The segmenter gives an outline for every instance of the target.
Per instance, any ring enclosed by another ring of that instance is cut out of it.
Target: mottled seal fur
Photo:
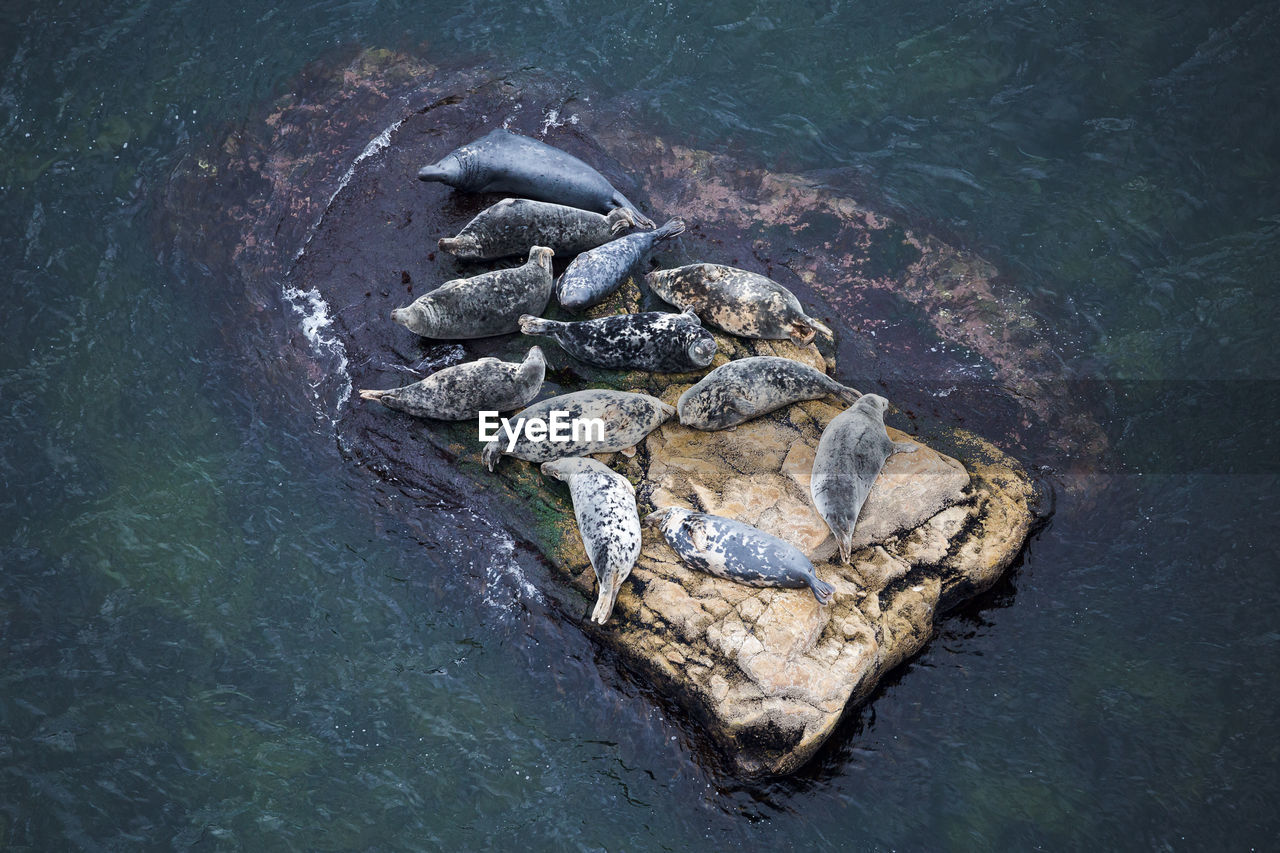
[[[606,213],[618,208],[630,209],[639,225],[652,228],[654,223],[646,217],[598,171],[576,157],[537,140],[499,128],[479,139],[453,150],[438,161],[419,170],[418,178],[423,181],[444,183],[464,192],[479,193],[505,193]]]
[[[811,562],[798,548],[779,538],[740,521],[675,507],[665,507],[645,517],[645,525],[657,525],[671,547],[683,561],[695,569],[756,587],[809,588],[820,605],[830,603],[834,595],[834,587],[818,578]]]
[[[568,483],[576,519],[585,550],[599,583],[598,598],[590,617],[596,622],[603,625],[609,619],[622,583],[629,575],[640,553],[642,537],[634,487],[627,479],[596,460],[585,458],[565,458],[541,464],[542,473]]]
[[[682,233],[685,229],[685,223],[677,218],[652,231],[629,234],[581,254],[571,263],[556,283],[556,293],[560,305],[568,310],[579,311],[594,306],[606,298],[624,282],[628,273],[637,266],[657,242]]]
[[[789,338],[800,346],[811,343],[817,331],[832,334],[826,326],[806,315],[796,297],[782,285],[762,275],[733,267],[705,263],[649,272],[646,280],[651,290],[662,299],[682,309],[693,307],[705,322],[732,334],[747,338],[777,340]]]
[[[514,255],[524,255],[533,244],[552,248],[556,257],[571,257],[606,243],[636,224],[634,214],[626,208],[617,208],[606,216],[574,207],[525,199],[507,198],[489,207],[475,217],[454,237],[441,238],[438,243],[440,249],[465,260],[488,260]]]
[[[562,419],[571,420],[599,419],[605,423],[603,440],[593,433],[589,437],[584,431],[578,440],[563,441],[533,440],[521,430],[512,447],[505,431],[486,445],[482,452],[482,461],[492,472],[502,455],[511,455],[529,462],[540,463],[562,458],[631,450],[651,432],[676,413],[674,408],[649,395],[605,389],[591,389],[562,395],[537,402],[519,413],[512,425],[525,420],[549,421],[553,412],[563,412]]]
[[[887,435],[883,418],[889,404],[883,396],[868,394],[832,420],[823,432],[817,448],[811,476],[811,495],[814,506],[831,530],[839,546],[841,558],[847,565],[850,561],[855,524],[875,480],[889,457],[896,452],[915,452],[916,445],[906,442],[894,442]]]
[[[489,357],[448,367],[410,385],[388,390],[360,390],[361,399],[380,402],[384,406],[420,417],[452,421],[470,419],[482,410],[505,412],[525,406],[537,396],[543,383],[546,364],[541,348],[533,346],[521,363],[507,362]]]
[[[551,337],[568,353],[579,360],[605,368],[677,373],[699,370],[710,364],[718,350],[714,337],[701,326],[695,313],[687,311],[681,314],[651,312],[617,315],[577,322],[563,322],[543,319],[527,315],[519,319],[520,330],[525,334]]]
[[[771,356],[757,356],[731,361],[713,370],[681,395],[677,402],[680,421],[683,425],[703,430],[717,430],[729,428],[795,402],[816,399],[833,394],[850,404],[861,396],[860,392],[839,383],[822,372],[790,359]]]
[[[553,286],[552,249],[535,245],[530,250],[529,260],[522,266],[449,281],[419,298],[408,306],[392,311],[391,318],[420,336],[438,339],[470,339],[494,336],[517,331],[519,317],[525,314],[541,314],[549,302]]]

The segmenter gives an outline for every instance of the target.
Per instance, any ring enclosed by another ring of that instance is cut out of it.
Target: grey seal
[[[789,338],[798,345],[810,344],[817,331],[832,334],[825,325],[806,315],[797,298],[782,285],[760,274],[724,265],[701,263],[648,273],[646,280],[651,290],[662,299],[682,309],[693,307],[706,322],[729,333],[747,338],[777,340]]]
[[[537,140],[499,128],[481,138],[456,148],[438,161],[419,170],[418,179],[428,182],[440,182],[465,192],[476,193],[505,193],[572,206],[605,214],[617,208],[630,209],[639,225],[652,228],[654,223],[646,217],[598,171],[576,157]]]
[[[641,551],[642,535],[634,488],[627,479],[596,460],[585,458],[565,458],[541,464],[542,473],[568,483],[576,520],[586,553],[597,578],[599,586],[598,597],[590,617],[596,622],[604,625],[611,615],[622,583],[629,575]]]
[[[533,244],[550,247],[557,257],[571,257],[608,242],[636,224],[634,214],[626,208],[615,209],[606,216],[574,207],[524,199],[507,198],[487,208],[475,217],[454,237],[441,238],[438,242],[439,248],[464,260],[489,260],[514,255],[524,255]]]
[[[540,463],[561,458],[630,451],[651,432],[676,413],[674,408],[649,395],[605,389],[591,389],[557,396],[537,402],[520,412],[482,451],[482,462],[493,472],[502,455],[511,455],[529,462]],[[579,423],[580,428],[566,440],[553,440],[547,430],[556,426],[552,422],[553,412],[561,424]],[[536,428],[532,436],[522,425],[530,421],[543,423],[548,429]],[[588,422],[598,419],[599,427]]]
[[[359,390],[360,397],[418,417],[452,421],[470,419],[480,410],[509,411],[525,406],[537,396],[543,383],[546,364],[541,348],[533,346],[520,364],[489,357],[448,367],[410,385],[388,390]]]
[[[894,442],[887,435],[883,418],[890,403],[880,395],[868,394],[832,420],[823,432],[817,447],[811,475],[811,496],[814,505],[838,542],[842,561],[849,564],[855,524],[875,480],[889,457],[896,452],[916,452],[916,445],[906,442]]]
[[[571,262],[556,283],[556,295],[561,306],[571,311],[580,311],[600,303],[624,282],[628,273],[639,264],[657,242],[682,233],[685,229],[685,223],[676,217],[653,231],[632,233],[581,254]]]
[[[756,587],[809,588],[820,605],[830,603],[834,595],[834,587],[818,578],[811,562],[798,548],[779,538],[740,521],[676,507],[665,507],[644,518],[645,525],[657,525],[670,546],[685,563],[698,570]]]
[[[541,313],[549,302],[553,286],[552,249],[535,245],[530,249],[529,260],[522,266],[449,281],[419,298],[409,305],[392,311],[391,318],[420,336],[438,339],[470,339],[494,336],[517,331],[520,315]]]
[[[688,311],[681,314],[654,312],[616,315],[577,322],[561,322],[525,315],[518,323],[523,334],[550,336],[568,353],[579,360],[605,368],[639,370],[667,373],[679,373],[699,370],[709,365],[717,352],[715,338],[701,326],[695,313]]]
[[[718,367],[680,395],[677,404],[680,421],[683,425],[703,430],[718,430],[732,427],[795,402],[817,399],[833,394],[850,404],[862,395],[857,390],[844,386],[820,371],[790,359],[772,356],[755,356],[731,361]]]

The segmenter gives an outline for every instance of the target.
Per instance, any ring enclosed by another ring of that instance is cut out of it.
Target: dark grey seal
[[[685,229],[685,223],[677,218],[652,231],[629,234],[579,255],[562,274],[556,284],[556,293],[560,305],[569,310],[580,311],[600,303],[618,288],[625,280],[628,273],[639,264],[657,242],[682,233]]]
[[[577,322],[552,321],[527,315],[519,319],[520,330],[525,334],[551,337],[568,353],[579,360],[605,368],[677,373],[699,370],[711,364],[717,350],[715,338],[702,327],[696,315],[691,311],[681,314],[650,312],[618,315]]]
[[[652,228],[654,223],[646,217],[599,172],[576,157],[537,140],[499,128],[480,139],[459,147],[435,163],[419,170],[418,178],[423,181],[444,183],[464,192],[479,193],[506,193],[606,213],[618,208],[630,209],[639,225]]]
[[[521,363],[507,362],[491,357],[448,367],[410,385],[388,390],[359,390],[360,397],[415,416],[441,420],[455,421],[473,418],[480,410],[510,411],[526,405],[536,397],[543,383],[546,364],[541,348],[533,346]]]
[[[482,462],[493,472],[502,455],[511,455],[529,462],[540,463],[562,458],[604,453],[634,451],[635,446],[651,432],[675,414],[674,408],[649,395],[605,389],[590,389],[545,399],[526,408],[499,430],[498,437],[487,443],[482,452]],[[553,415],[560,424],[577,424],[580,428],[568,433],[567,440],[553,440],[550,430],[555,428]],[[527,430],[527,422],[542,423],[531,435]]]
[[[596,460],[585,458],[565,458],[541,464],[542,473],[568,483],[576,520],[586,553],[598,580],[599,588],[597,601],[590,617],[596,622],[605,625],[611,614],[622,583],[629,575],[641,551],[642,536],[634,488],[627,479]]]
[[[438,243],[440,249],[465,260],[489,260],[514,255],[524,255],[533,244],[550,247],[557,257],[571,257],[608,242],[636,224],[633,212],[620,207],[606,216],[574,207],[530,200],[509,198],[496,203],[476,216],[454,237],[441,238]]]
[[[715,369],[681,395],[676,403],[682,425],[704,430],[726,429],[796,402],[816,399],[833,394],[850,404],[862,395],[857,390],[844,386],[820,371],[790,359],[772,356],[756,356],[731,361]]]
[[[820,605],[830,604],[834,595],[834,587],[818,578],[811,562],[798,548],[779,538],[740,521],[675,507],[665,507],[644,518],[645,525],[657,525],[671,547],[684,562],[697,570],[757,587],[809,588]]]
[[[839,546],[842,562],[850,563],[855,524],[875,480],[889,457],[896,452],[915,452],[917,448],[913,443],[892,441],[887,435],[883,418],[889,404],[881,395],[868,394],[832,420],[823,432],[817,448],[811,474],[811,495],[815,508],[830,528]]]
[[[530,251],[529,260],[522,266],[449,281],[419,298],[408,306],[391,311],[392,319],[421,336],[438,339],[470,339],[494,336],[517,331],[519,317],[525,314],[539,314],[547,307],[553,287],[552,249],[535,245]]]
[[[762,275],[728,266],[702,263],[648,273],[646,280],[651,290],[662,299],[682,309],[693,307],[706,322],[729,333],[747,338],[777,340],[789,338],[798,345],[810,344],[817,331],[832,334],[826,326],[806,315],[796,297],[782,285]]]

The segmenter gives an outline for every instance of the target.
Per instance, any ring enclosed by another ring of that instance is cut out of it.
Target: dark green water
[[[883,3],[661,5],[332,3],[231,6],[128,2],[6,5],[0,15],[0,248],[6,284],[0,343],[0,849],[469,849],[517,844],[534,849],[785,849],[1268,848],[1280,831],[1272,794],[1280,772],[1276,548],[1277,270],[1280,266],[1280,101],[1276,89],[1280,10],[1275,4]],[[371,494],[368,475],[345,462],[307,378],[281,373],[277,352],[300,320],[288,307],[253,320],[215,275],[158,263],[149,217],[174,164],[286,91],[304,65],[356,45],[409,49],[442,63],[532,67],[635,105],[632,117],[664,135],[787,170],[828,170],[880,208],[988,256],[1052,331],[1063,375],[1109,399],[1106,427],[1117,455],[1083,494],[1067,493],[1008,581],[942,626],[939,636],[794,779],[751,786],[717,775],[691,756],[682,727],[545,606],[527,580],[545,569],[500,528],[444,496]]]

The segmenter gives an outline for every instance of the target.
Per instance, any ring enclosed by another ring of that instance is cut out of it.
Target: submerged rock
[[[430,250],[494,199],[463,197],[413,179],[419,165],[505,121],[589,161],[655,218],[682,214],[692,226],[684,245],[660,251],[664,267],[699,260],[752,267],[793,289],[810,313],[830,321],[839,341],[748,341],[716,333],[716,364],[747,355],[783,355],[870,391],[851,376],[875,377],[890,360],[922,350],[932,335],[961,343],[1020,394],[949,401],[974,419],[994,409],[1008,414],[987,419],[1004,447],[1022,447],[1040,429],[1042,447],[1065,441],[1090,447],[1099,433],[1089,420],[1038,385],[1036,363],[1049,357],[1033,321],[1023,316],[982,323],[1001,307],[982,262],[876,216],[826,185],[762,171],[615,125],[592,140],[577,123],[552,121],[570,112],[564,96],[546,82],[483,78],[473,70],[445,73],[404,55],[371,51],[344,68],[316,68],[258,124],[235,130],[215,148],[195,156],[174,176],[159,225],[168,256],[238,280],[261,317],[280,311],[280,291],[322,301],[334,318],[325,343],[341,349],[341,361],[322,360],[314,340],[282,340],[278,380],[319,382],[340,371],[339,388],[403,385],[405,367],[457,351],[419,340],[387,319],[391,309],[468,269]],[[484,507],[550,558],[541,591],[631,670],[675,700],[741,774],[789,773],[811,758],[845,713],[867,699],[883,676],[922,648],[940,614],[990,586],[1018,554],[1032,526],[1034,490],[1023,468],[994,444],[966,430],[936,427],[930,448],[891,457],[872,490],[856,528],[854,565],[838,565],[835,543],[809,499],[809,474],[821,430],[842,408],[825,400],[796,404],[729,430],[707,434],[669,421],[642,442],[635,457],[601,457],[636,486],[641,516],[659,506],[681,506],[744,520],[797,546],[836,589],[835,603],[821,608],[807,590],[757,589],[686,569],[655,529],[645,531],[643,552],[606,625],[589,622],[596,582],[575,527],[568,490],[517,459],[491,474],[482,469],[475,424],[425,424],[376,406],[352,404],[344,391],[330,411],[344,453],[401,489],[414,488]],[[543,397],[599,386],[651,394],[670,405],[700,376],[627,373],[571,364],[563,354],[549,365]],[[873,340],[860,336],[875,293],[901,299],[919,318]],[[667,308],[631,280],[588,316]],[[528,342],[518,336],[466,343],[466,357],[519,357]],[[835,353],[858,363],[838,370]],[[891,428],[893,440],[917,440]]]

